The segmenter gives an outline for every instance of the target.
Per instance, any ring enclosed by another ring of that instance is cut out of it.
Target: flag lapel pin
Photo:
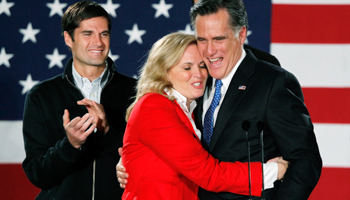
[[[241,90],[246,90],[246,86],[244,85],[239,85],[238,89]]]

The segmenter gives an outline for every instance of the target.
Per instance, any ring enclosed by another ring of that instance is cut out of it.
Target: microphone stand
[[[264,177],[264,169],[263,165],[264,161],[264,150],[263,133],[263,129],[264,125],[262,121],[259,121],[257,124],[257,128],[260,133],[261,152],[262,171],[262,200],[265,200],[265,194]]]
[[[247,147],[248,151],[248,166],[249,182],[249,200],[252,200],[251,189],[251,177],[250,160],[250,146],[248,130],[250,129],[250,122],[247,120],[245,120],[244,122],[243,120],[242,127],[246,134]]]

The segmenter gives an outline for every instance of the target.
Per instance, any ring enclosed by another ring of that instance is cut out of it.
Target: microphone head
[[[251,125],[249,121],[247,120],[246,120],[242,122],[242,127],[244,131],[248,131],[249,130]]]
[[[262,121],[258,121],[257,124],[257,128],[260,133],[264,128],[264,123]]]

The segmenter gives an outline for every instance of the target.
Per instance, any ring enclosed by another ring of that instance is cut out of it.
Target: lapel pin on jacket
[[[241,90],[246,90],[246,86],[244,85],[239,85],[238,89]]]

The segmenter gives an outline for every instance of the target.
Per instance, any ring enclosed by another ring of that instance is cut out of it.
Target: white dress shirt
[[[104,70],[101,75],[97,78],[95,80],[91,81],[87,78],[82,77],[76,70],[74,66],[74,61],[72,64],[72,72],[74,80],[75,85],[78,87],[85,98],[95,101],[96,103],[100,103],[101,94],[103,88],[107,82],[109,74],[109,73],[108,69],[107,71],[108,65],[106,61],[106,66]]]

